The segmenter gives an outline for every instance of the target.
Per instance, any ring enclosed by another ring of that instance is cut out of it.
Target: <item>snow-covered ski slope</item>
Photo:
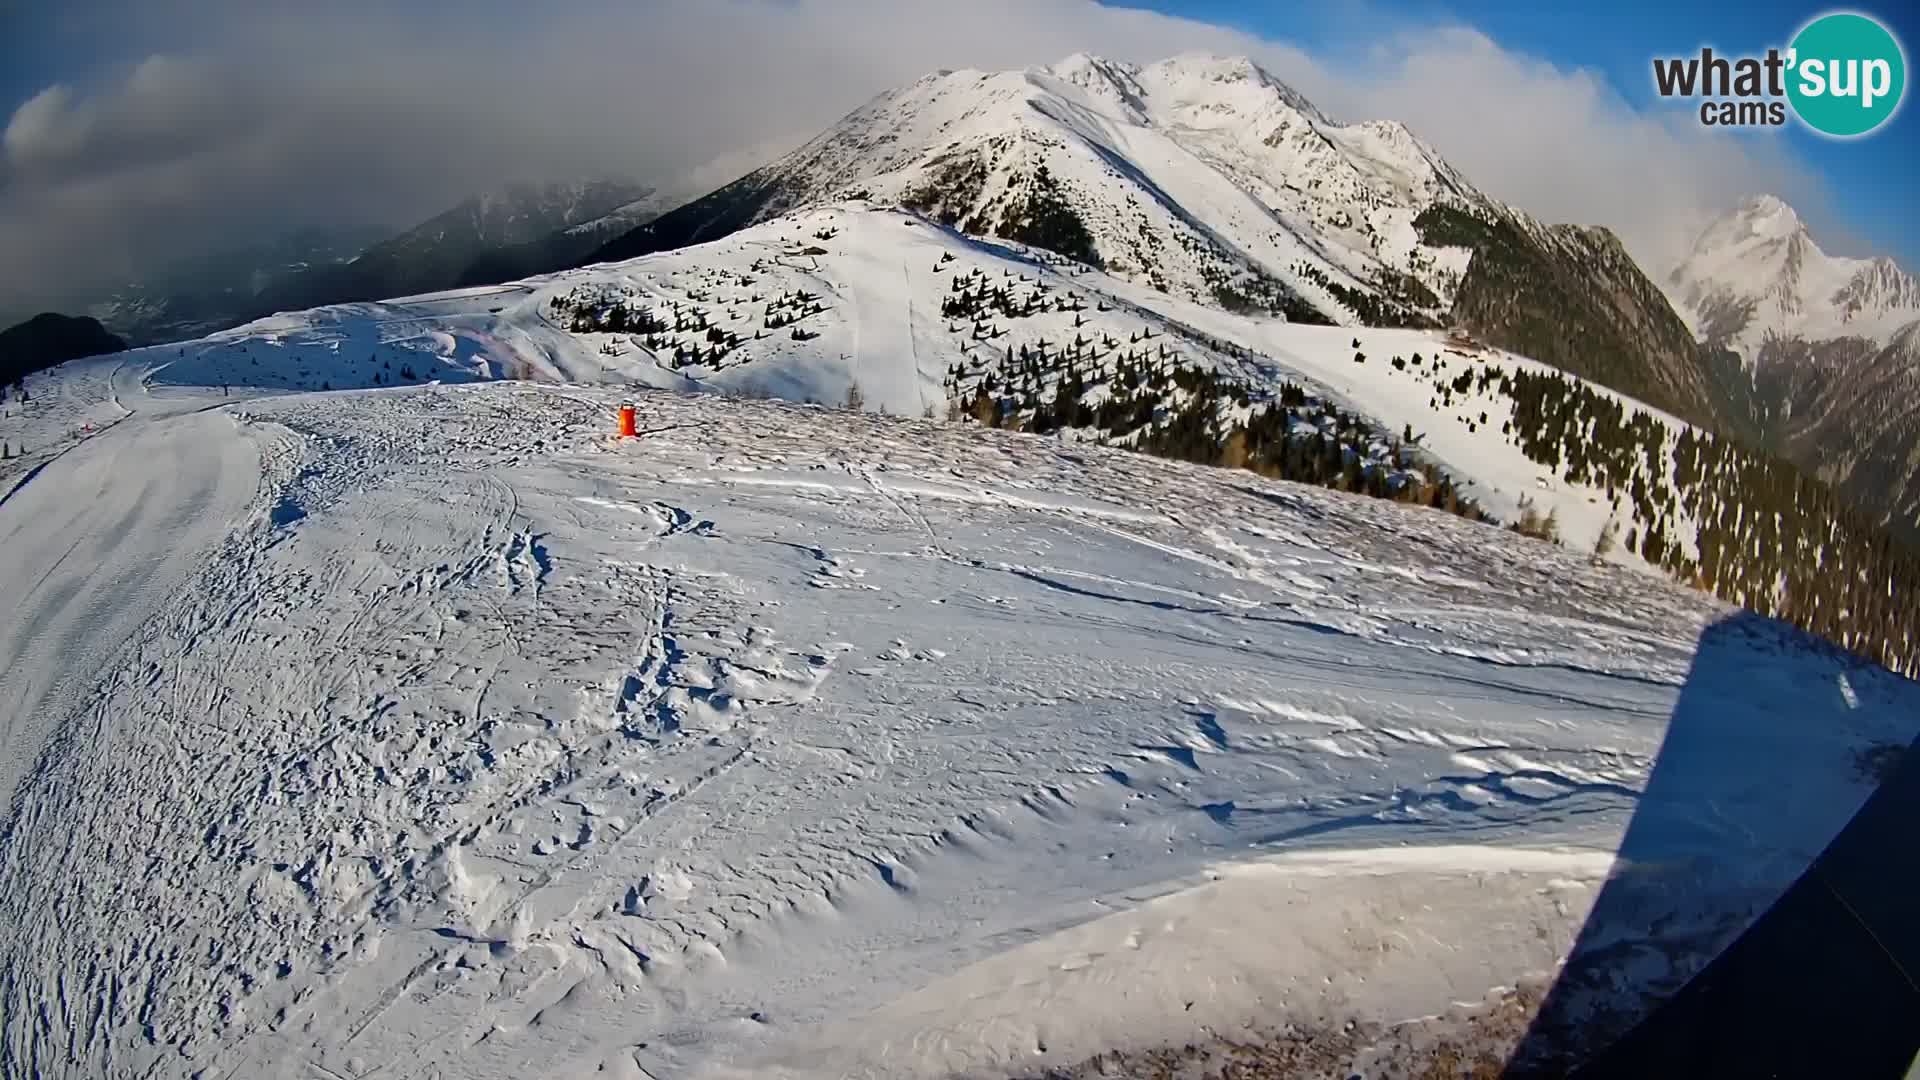
[[[908,416],[947,415],[950,372],[962,371],[962,386],[977,386],[982,372],[1029,347],[1060,351],[1082,338],[1088,347],[1078,369],[1093,374],[1127,353],[1225,372],[1256,390],[1290,380],[1373,420],[1386,438],[1414,431],[1425,458],[1451,475],[1491,514],[1512,521],[1524,497],[1544,514],[1556,510],[1568,545],[1589,550],[1608,521],[1621,522],[1615,491],[1573,481],[1532,461],[1506,432],[1514,402],[1477,384],[1439,405],[1440,386],[1486,370],[1550,372],[1547,366],[1497,350],[1451,347],[1440,331],[1315,326],[1225,312],[1014,245],[976,240],[912,214],[853,203],[797,213],[704,245],[497,287],[283,315],[157,352],[174,358],[155,378],[167,383],[317,389],[499,377],[621,382],[838,404],[857,382],[868,408]],[[942,307],[960,288],[1006,290],[1015,313],[946,317]],[[1599,393],[1661,420],[1671,446],[1686,426],[1672,417],[1602,388]],[[609,315],[659,319],[665,330],[613,329]],[[1677,544],[1692,545],[1692,524],[1678,513],[1669,524]],[[1620,548],[1609,557],[1642,566],[1637,552]],[[1248,351],[1249,357],[1220,352],[1223,343]]]
[[[257,468],[251,444],[223,437],[232,420],[207,410],[203,394],[151,396],[138,385],[146,367],[133,355],[78,361],[32,381],[37,391],[8,430],[14,448],[29,447],[0,478],[0,542],[17,571],[0,576],[0,609],[8,612],[0,637],[0,800],[11,795],[16,779],[33,764],[33,754],[67,717],[68,705],[87,696],[100,669],[177,589],[210,549],[219,545],[253,492]]]
[[[123,420],[50,462],[0,508],[5,590],[67,641],[98,647],[97,626],[52,591],[114,596],[167,555],[194,555],[122,647],[96,654],[10,638],[6,685],[39,687],[41,724],[9,727],[7,760],[25,762],[0,841],[0,1074],[49,1077],[1002,1076],[1197,1036],[1448,1015],[1561,960],[1611,865],[1645,883],[1641,904],[1585,941],[1637,941],[1633,989],[1685,976],[1796,876],[1866,796],[1861,754],[1920,734],[1916,687],[1654,579],[1449,516],[1102,448],[947,423],[663,391],[637,393],[640,439],[607,438],[620,388],[518,382],[227,398],[190,377],[297,352],[312,376],[356,369],[317,345],[329,333],[383,355],[574,365],[594,355],[536,322],[486,316],[485,304],[530,304],[547,283],[504,294],[304,316],[202,345],[115,358]],[[69,544],[114,542],[85,580],[61,567]]]

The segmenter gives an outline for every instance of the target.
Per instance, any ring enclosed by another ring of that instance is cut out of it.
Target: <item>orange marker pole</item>
[[[637,437],[635,406],[624,404],[619,407],[618,414],[618,434],[622,437]]]

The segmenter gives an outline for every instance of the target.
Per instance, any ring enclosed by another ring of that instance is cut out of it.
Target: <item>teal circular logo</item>
[[[1873,18],[1853,13],[1836,13],[1818,17],[1801,29],[1790,44],[1788,98],[1800,119],[1816,131],[1831,136],[1846,138],[1870,133],[1891,118],[1901,102],[1905,84],[1905,57],[1900,45],[1891,32]]]

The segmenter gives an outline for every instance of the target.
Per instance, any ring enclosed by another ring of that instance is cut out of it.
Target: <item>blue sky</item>
[[[1783,47],[1804,22],[1835,7],[1757,0],[1739,5],[1688,0],[1655,3],[1633,0],[1611,5],[1546,4],[1519,0],[1454,4],[1380,0],[1294,6],[1250,0],[1118,0],[1119,4],[1225,24],[1259,36],[1292,42],[1329,61],[1362,53],[1386,25],[1400,30],[1463,25],[1479,30],[1509,51],[1531,55],[1563,67],[1592,69],[1633,107],[1651,111],[1685,111],[1688,106],[1659,99],[1653,91],[1650,62],[1654,56],[1683,56],[1706,44],[1732,55],[1758,54],[1770,47]],[[1915,179],[1920,159],[1920,112],[1909,101],[1888,125],[1865,138],[1847,141],[1825,139],[1791,122],[1786,131],[1718,132],[1729,139],[1784,140],[1790,153],[1825,182],[1844,228],[1818,237],[1828,249],[1849,254],[1891,254],[1911,271],[1920,272],[1920,184]],[[1844,8],[1872,15],[1894,31],[1912,59],[1920,44],[1920,16],[1913,5],[1848,5]]]

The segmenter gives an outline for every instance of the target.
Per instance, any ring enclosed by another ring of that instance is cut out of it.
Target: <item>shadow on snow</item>
[[[1617,852],[1616,862],[1541,1009],[1504,1070],[1505,1077],[1903,1076],[1920,1048],[1920,926],[1911,918],[1920,887],[1920,753],[1891,742],[1864,756],[1861,745],[1894,730],[1910,737],[1920,698],[1912,684],[1768,619],[1744,613],[1717,622],[1704,633],[1650,776]],[[1848,822],[1858,790],[1881,774],[1879,788]]]

